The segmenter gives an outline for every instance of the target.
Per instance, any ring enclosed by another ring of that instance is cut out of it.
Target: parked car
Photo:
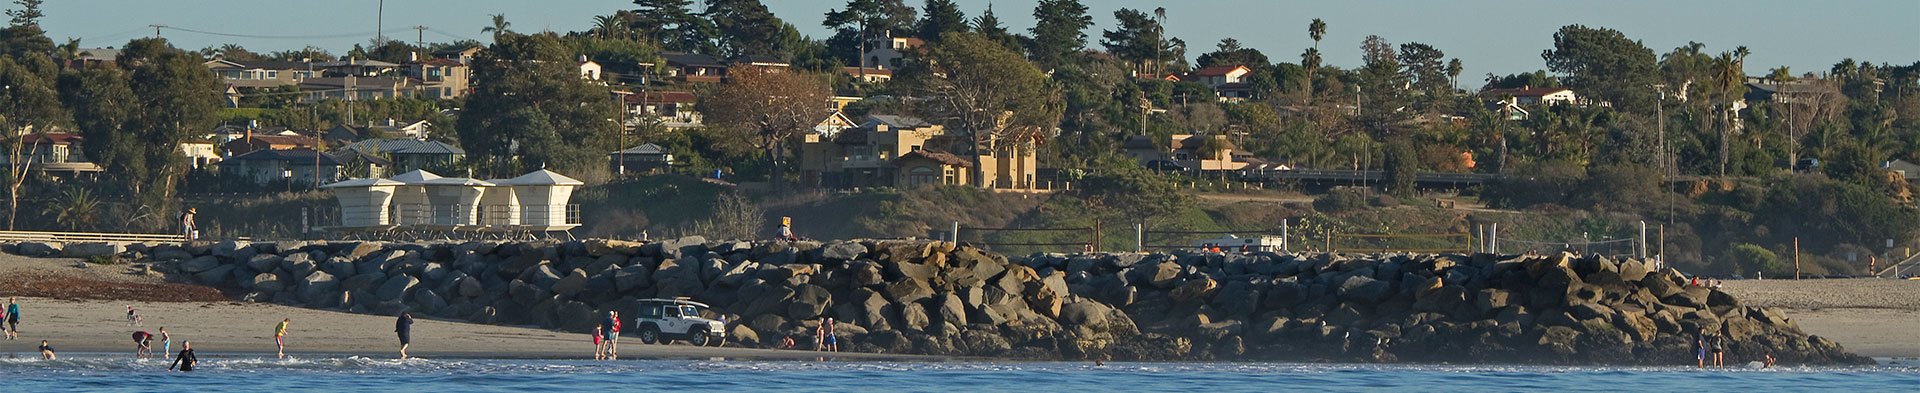
[[[668,344],[675,340],[683,340],[695,346],[721,346],[725,340],[725,329],[722,321],[701,317],[701,311],[708,309],[709,305],[684,299],[656,299],[641,300],[639,312],[634,324],[642,342],[649,344]]]
[[[1191,168],[1177,161],[1169,160],[1152,160],[1146,163],[1145,167],[1150,170],[1165,172],[1188,172],[1193,170]]]

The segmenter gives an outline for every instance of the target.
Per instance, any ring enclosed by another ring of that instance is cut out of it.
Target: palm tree
[[[1721,107],[1718,114],[1720,121],[1718,148],[1718,175],[1725,177],[1730,156],[1728,140],[1735,119],[1733,115],[1735,108],[1734,104],[1744,93],[1745,74],[1743,68],[1744,57],[1749,53],[1743,45],[1732,52],[1724,52],[1715,60],[1713,78],[1714,82],[1712,87],[1719,97],[1718,103]]]
[[[1313,99],[1314,81],[1314,74],[1321,62],[1320,52],[1317,49],[1320,42],[1325,36],[1327,26],[1325,22],[1318,18],[1316,18],[1311,21],[1309,28],[1310,37],[1314,42],[1313,47],[1303,54],[1303,62],[1302,66],[1307,69],[1307,77],[1308,83],[1306,91],[1308,105],[1311,107]]]
[[[52,216],[56,224],[67,230],[85,230],[90,229],[96,220],[95,214],[98,210],[100,202],[95,198],[84,188],[73,187],[66,190],[63,198],[49,207],[48,215]]]
[[[502,35],[512,32],[507,28],[511,25],[506,19],[504,14],[493,14],[491,17],[492,26],[482,28],[482,33],[492,33],[497,41]]]
[[[625,21],[618,16],[614,15],[600,15],[594,17],[594,24],[593,31],[597,33],[601,38],[623,38],[626,25]]]

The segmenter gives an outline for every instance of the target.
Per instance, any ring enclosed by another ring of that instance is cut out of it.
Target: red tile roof
[[[947,153],[925,150],[917,150],[902,155],[892,161],[896,163],[915,158],[931,160],[944,165],[962,167],[971,167],[972,163],[965,159],[955,155]]]

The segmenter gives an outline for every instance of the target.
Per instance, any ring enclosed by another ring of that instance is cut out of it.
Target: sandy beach
[[[228,301],[154,301],[104,300],[132,293],[143,299],[181,300],[207,297],[210,289],[194,285],[169,283],[157,276],[131,275],[125,265],[76,268],[74,259],[40,259],[0,255],[0,296],[19,296],[22,317],[19,340],[0,340],[0,354],[35,358],[40,339],[51,340],[55,348],[66,353],[124,352],[130,356],[135,348],[130,335],[135,331],[157,332],[166,326],[178,351],[181,341],[191,340],[201,356],[274,354],[275,348],[272,336],[274,326],[283,318],[292,319],[286,341],[290,355],[397,357],[398,344],[392,317]],[[591,358],[593,347],[588,334],[435,320],[418,317],[414,326],[410,355],[428,358]],[[684,344],[647,346],[631,336],[620,339],[620,355],[625,358],[817,359],[821,353],[810,351],[696,347]],[[939,359],[932,357],[903,355],[839,353],[836,359]],[[126,306],[133,305],[144,318],[141,326],[130,326],[125,317]],[[98,296],[98,290],[83,294],[75,289],[107,286],[124,288]],[[157,338],[154,351],[160,350]]]
[[[1864,279],[1821,279],[1817,280],[1747,280],[1725,281],[1724,289],[1749,306],[1775,307],[1782,309],[1806,332],[1835,340],[1851,351],[1866,356],[1911,358],[1920,357],[1920,280]]]

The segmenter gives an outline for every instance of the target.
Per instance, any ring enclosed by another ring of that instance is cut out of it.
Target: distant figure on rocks
[[[18,331],[18,326],[20,315],[19,307],[17,303],[17,299],[10,297],[5,310],[4,321],[6,324],[6,336],[8,340],[12,340],[17,339]]]
[[[169,371],[173,370],[177,367],[180,371],[185,372],[193,371],[193,367],[197,364],[197,355],[191,347],[190,341],[183,341],[183,350],[179,352],[172,363],[169,367]]]
[[[42,355],[44,360],[56,360],[57,358],[56,352],[48,340],[43,340],[38,348]]]
[[[197,210],[190,207],[184,211],[181,217],[182,234],[185,240],[195,240],[196,234],[195,221]]]
[[[276,343],[277,353],[277,357],[284,359],[286,356],[284,352],[284,337],[287,333],[288,326],[290,322],[290,318],[287,318],[277,324],[275,328],[274,339]]]
[[[1763,367],[1766,368],[1772,368],[1777,360],[1771,351],[1765,352]]]
[[[152,356],[150,346],[153,335],[145,331],[135,331],[131,337],[136,344],[136,358],[147,358]]]
[[[400,351],[400,359],[408,359],[407,349],[410,344],[410,339],[411,327],[414,321],[412,316],[408,313],[403,313],[396,319],[396,333],[401,344]]]

